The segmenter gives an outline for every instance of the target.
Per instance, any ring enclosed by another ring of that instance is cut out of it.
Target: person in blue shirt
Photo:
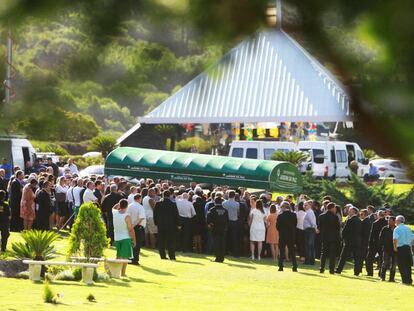
[[[367,179],[366,181],[374,181],[378,180],[380,176],[379,177],[379,172],[377,167],[371,162],[370,164],[369,162],[369,169]]]
[[[8,162],[6,158],[3,158],[2,161],[2,165],[1,163],[0,168],[4,170],[5,172],[5,178],[6,180],[10,180],[12,173],[12,165],[9,163]]]
[[[410,228],[404,224],[405,222],[405,217],[401,215],[396,217],[396,223],[397,227],[394,229],[393,236],[393,241],[394,251],[397,252],[398,264],[399,272],[400,272],[403,284],[411,285],[412,283],[411,271],[412,261],[413,260],[411,250],[411,246],[414,239],[414,236]]]

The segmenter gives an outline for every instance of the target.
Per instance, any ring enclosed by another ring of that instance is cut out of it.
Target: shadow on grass
[[[308,273],[310,272],[304,272],[300,270],[299,269],[298,267],[298,273],[302,275],[314,277],[324,278],[328,278],[322,274]]]
[[[77,281],[53,281],[49,283],[53,286],[55,285],[70,286],[77,286],[86,287],[84,286],[93,287],[98,287],[105,288],[108,287],[104,284],[109,282],[102,283],[104,282],[94,282],[93,284],[89,285],[85,284],[85,283]],[[44,282],[40,283],[36,283],[39,284],[43,285],[46,283]]]
[[[358,276],[353,276],[341,274],[340,275],[336,274],[340,277],[356,280],[372,282],[379,282],[379,280],[372,279],[364,277]]]
[[[139,266],[145,271],[147,271],[147,272],[159,275],[168,276],[175,276],[175,275],[169,272],[163,271],[153,268],[152,268],[145,266],[141,266],[143,265]]]
[[[177,258],[175,262],[177,263],[181,263],[195,265],[200,265],[204,266],[204,264],[196,262],[194,262],[183,260],[180,257],[178,260]]]
[[[245,269],[256,270],[256,268],[254,266],[250,265],[251,266],[247,265],[235,264],[234,263],[224,262],[227,266],[241,268]]]

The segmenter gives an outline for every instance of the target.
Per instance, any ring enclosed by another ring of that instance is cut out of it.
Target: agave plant
[[[291,151],[289,152],[277,151],[272,154],[271,159],[275,161],[284,161],[289,162],[296,166],[297,166],[303,162],[306,161],[309,156],[309,155],[303,152],[299,151]]]
[[[54,257],[56,250],[52,244],[55,241],[59,238],[59,234],[51,231],[30,230],[20,233],[25,242],[17,242],[12,244],[12,256],[21,259],[48,260]]]

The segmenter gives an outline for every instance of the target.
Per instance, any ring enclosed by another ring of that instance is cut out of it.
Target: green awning
[[[297,168],[293,165],[287,162],[270,161],[197,154],[127,147],[120,147],[110,153],[105,162],[105,175],[127,176],[138,178],[148,178],[166,180],[179,183],[187,183],[191,182],[206,183],[236,187],[246,187],[291,193],[297,193],[302,191],[302,178]]]

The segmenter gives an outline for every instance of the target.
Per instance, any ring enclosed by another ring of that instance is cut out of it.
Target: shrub
[[[46,283],[43,290],[43,301],[46,303],[56,303],[55,296],[55,295],[50,286],[48,282],[46,282]]]
[[[56,143],[53,143],[41,141],[32,140],[31,142],[34,148],[39,150],[41,152],[52,152],[58,155],[64,156],[62,155],[68,155],[68,151],[65,149],[60,145]]]
[[[62,271],[55,275],[54,280],[71,281],[75,281],[75,277],[72,270],[70,269]],[[81,279],[81,276],[80,277]]]
[[[101,217],[101,211],[94,203],[86,203],[81,206],[72,229],[69,240],[69,248],[67,253],[68,257],[75,254],[82,250],[85,258],[97,257],[101,257],[105,248],[109,245],[109,241],[106,236],[106,229]]]
[[[23,231],[21,235],[25,242],[16,242],[12,244],[12,256],[20,259],[24,259],[26,258],[36,260],[47,260],[53,258],[57,250],[51,244],[59,238],[59,234],[51,231],[30,230],[28,231]]]
[[[95,296],[91,293],[89,293],[86,298],[89,302],[96,302],[96,300]]]
[[[66,267],[64,266],[54,265],[50,265],[52,266],[48,266],[48,268],[47,272],[52,275],[55,276],[62,272],[66,270]]]
[[[118,146],[115,138],[111,136],[101,135],[92,139],[88,147],[88,150],[93,151],[98,151],[102,153],[103,158],[106,158],[107,155]]]
[[[189,137],[185,139],[178,141],[176,145],[176,150],[179,151],[190,152],[194,144],[197,148],[199,153],[210,153],[211,151],[211,143],[198,136],[193,136],[195,137]]]
[[[72,270],[73,279],[76,281],[80,281],[82,278],[82,269],[81,267],[77,267]]]
[[[378,158],[379,158],[379,157],[374,150],[370,149],[364,149],[363,151],[364,157],[365,159],[372,160]]]
[[[277,151],[272,154],[271,159],[271,160],[278,161],[282,161],[289,162],[296,166],[297,166],[308,158],[308,156],[306,153],[299,151],[293,151],[285,152],[281,151]]]
[[[15,278],[20,279],[29,279],[29,271],[23,271],[19,273],[14,276]]]

